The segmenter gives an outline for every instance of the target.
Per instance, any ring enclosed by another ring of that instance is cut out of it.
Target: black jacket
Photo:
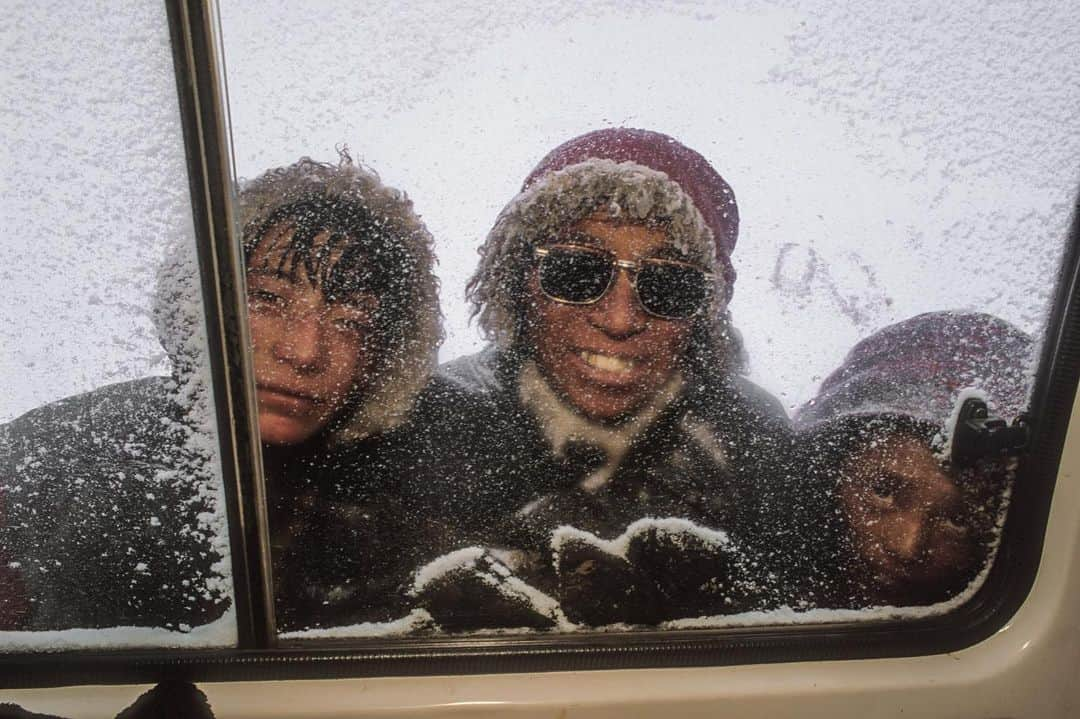
[[[411,601],[407,594],[415,569],[434,556],[442,540],[433,520],[421,507],[403,469],[416,448],[411,426],[407,423],[394,430],[354,442],[329,446],[317,442],[310,446],[283,450],[264,448],[278,626],[283,632],[400,619],[410,611]]]
[[[118,626],[155,626],[185,630],[220,617],[229,605],[228,567],[226,526],[215,524],[211,508],[221,482],[213,468],[213,438],[195,428],[177,400],[177,385],[168,378],[152,378],[111,385],[38,408],[0,427],[0,492],[5,498],[6,520],[0,528],[0,541],[26,585],[32,610],[26,628],[40,630]]]
[[[702,527],[727,532],[742,557],[739,571],[750,572],[756,595],[739,607],[715,612],[791,604],[799,592],[798,559],[787,550],[799,541],[794,528],[805,525],[799,487],[791,472],[792,440],[787,417],[776,399],[740,376],[687,380],[681,392],[633,442],[610,479],[597,491],[585,491],[579,483],[596,465],[596,459],[571,452],[559,458],[552,450],[535,416],[519,400],[518,379],[522,364],[505,353],[490,349],[443,366],[419,403],[427,452],[418,452],[407,471],[427,498],[430,512],[453,530],[446,530],[442,547],[452,549],[472,544],[521,550],[530,556],[529,580],[547,592],[558,593],[549,547],[553,529],[565,524],[611,540],[636,520],[646,517],[686,519]]]
[[[108,386],[35,409],[0,428],[0,496],[4,497],[5,521],[0,522],[0,544],[12,565],[4,565],[25,586],[31,609],[15,628],[44,630],[82,627],[149,626],[184,629],[217,619],[229,605],[227,538],[224,507],[217,507],[218,525],[205,523],[220,481],[212,466],[214,438],[195,433],[176,396],[176,384],[168,378],[150,378]],[[407,589],[415,567],[433,556],[427,548],[441,544],[422,536],[434,519],[419,511],[400,470],[403,458],[416,451],[410,430],[405,426],[361,440],[328,444],[325,433],[302,447],[264,448],[278,626],[281,632],[396,619],[408,613]]]

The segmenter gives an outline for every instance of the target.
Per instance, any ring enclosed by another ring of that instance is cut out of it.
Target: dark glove
[[[436,623],[445,631],[463,631],[488,628],[516,628],[549,629],[556,626],[560,614],[556,601],[515,576],[511,570],[488,550],[472,547],[447,554],[427,564],[417,572],[412,592],[419,606],[427,610]]]
[[[635,521],[619,538],[609,541],[569,527],[557,529],[552,540],[562,608],[569,620],[593,626],[617,623],[648,624],[689,617],[733,614],[759,608],[757,584],[750,579],[749,566],[744,556],[724,533],[705,528],[683,519],[646,519]]]
[[[704,528],[685,519],[655,519],[636,521],[628,530],[627,561],[641,574],[651,579],[659,595],[659,621],[691,617],[735,614],[757,608],[756,598],[759,593],[751,576],[746,558],[725,533]]]
[[[574,622],[591,626],[600,626],[619,623],[634,624],[656,623],[658,595],[651,580],[639,572],[621,553],[617,541],[605,541],[591,534],[564,526],[555,532],[552,543],[554,552],[560,604],[567,618]]]
[[[215,719],[206,695],[192,683],[179,681],[166,681],[159,684],[138,699],[135,703],[117,715],[116,719]]]

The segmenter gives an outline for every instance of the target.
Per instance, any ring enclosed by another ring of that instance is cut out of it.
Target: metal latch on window
[[[1022,414],[1015,419],[1011,425],[1001,418],[990,416],[986,402],[977,398],[967,398],[961,406],[952,438],[951,457],[953,465],[962,467],[971,465],[981,458],[996,456],[1016,456],[1029,448],[1031,431],[1027,414]]]

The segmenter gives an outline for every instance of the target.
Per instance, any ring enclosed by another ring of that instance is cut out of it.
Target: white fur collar
[[[609,425],[591,421],[566,404],[549,385],[533,361],[529,361],[522,367],[518,384],[519,399],[536,417],[549,444],[557,457],[563,457],[568,441],[582,441],[596,446],[606,451],[607,459],[606,463],[580,482],[580,486],[587,491],[594,492],[604,486],[614,473],[633,440],[651,424],[679,393],[683,385],[682,374],[676,372],[660,390],[652,401],[633,415],[615,424]]]

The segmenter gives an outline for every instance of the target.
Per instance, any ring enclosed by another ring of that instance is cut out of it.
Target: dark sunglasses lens
[[[551,297],[568,302],[581,303],[593,302],[601,298],[609,285],[613,266],[611,260],[602,254],[592,252],[553,248],[540,262],[539,281],[542,291]]]
[[[646,265],[639,271],[636,284],[638,295],[643,307],[652,314],[668,318],[688,318],[697,313],[705,304],[708,292],[707,280],[703,272],[695,268],[676,264],[657,263]]]

